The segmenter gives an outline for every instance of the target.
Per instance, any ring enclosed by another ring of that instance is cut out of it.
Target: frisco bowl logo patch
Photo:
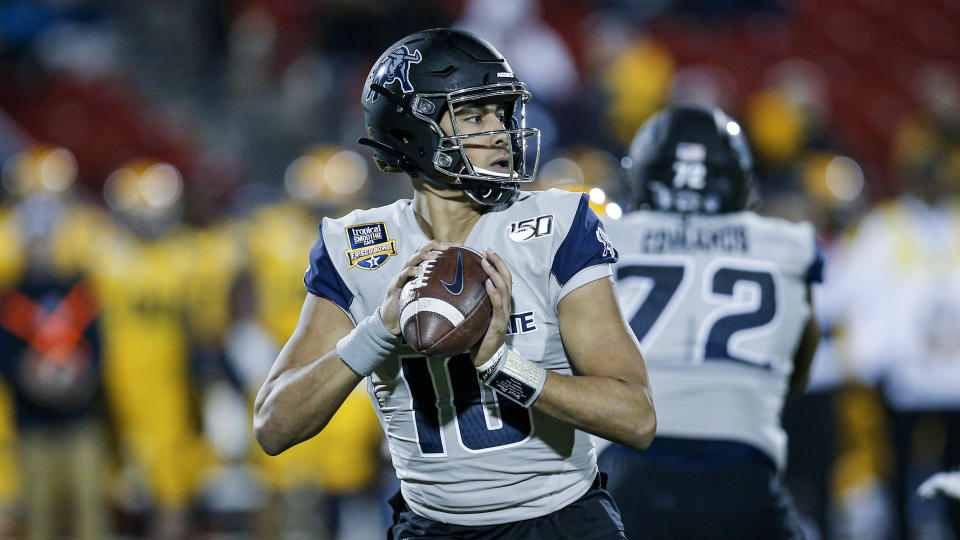
[[[369,270],[375,269],[381,266],[388,260],[390,256],[397,255],[395,240],[389,239],[385,222],[376,222],[350,226],[345,228],[350,247],[345,253],[348,259],[348,267],[358,267]]]
[[[422,55],[417,48],[412,54],[404,44],[392,51],[383,59],[372,77],[371,82],[385,87],[395,81],[399,81],[403,93],[411,92],[415,89],[409,81],[409,70],[411,65],[422,62]],[[379,94],[371,88],[365,97],[366,101],[375,102],[379,98]]]

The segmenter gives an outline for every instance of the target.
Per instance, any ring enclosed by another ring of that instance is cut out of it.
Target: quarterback
[[[395,520],[388,534],[393,538],[623,538],[620,516],[603,484],[589,432],[639,450],[648,447],[654,436],[656,419],[640,347],[619,311],[613,291],[611,265],[618,257],[584,195],[559,191],[525,192],[518,188],[535,177],[540,131],[524,126],[524,106],[531,96],[500,53],[487,42],[462,30],[436,29],[411,34],[388,48],[370,71],[361,97],[369,139],[359,141],[373,148],[376,163],[384,170],[409,174],[414,186],[413,198],[323,221],[304,280],[307,291],[297,328],[279,355],[255,402],[254,431],[264,450],[275,455],[319,432],[362,377],[384,430],[401,488],[391,501]],[[484,336],[470,352],[447,358],[420,356],[400,338],[398,299],[402,286],[420,272],[418,266],[452,245],[464,245],[481,253],[494,315]],[[494,391],[509,373],[525,373],[520,395]]]

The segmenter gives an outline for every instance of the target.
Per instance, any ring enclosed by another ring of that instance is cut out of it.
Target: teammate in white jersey
[[[410,174],[415,192],[412,199],[323,221],[304,281],[308,291],[297,328],[279,356],[256,401],[254,423],[257,439],[273,455],[318,433],[363,376],[381,421],[402,490],[391,500],[395,521],[389,533],[392,538],[623,538],[621,519],[599,475],[592,441],[581,429],[641,450],[651,444],[656,421],[642,355],[617,306],[610,275],[616,253],[584,196],[559,191],[521,192],[518,184],[532,181],[536,164],[526,150],[538,144],[539,131],[524,126],[523,108],[530,95],[499,52],[482,39],[463,31],[440,29],[414,33],[391,46],[374,65],[361,95],[369,138],[359,141],[374,148],[376,162],[385,170]],[[450,358],[423,358],[400,341],[398,298],[402,285],[418,273],[418,265],[452,244],[462,244],[483,253],[494,317],[481,342],[470,352]],[[522,382],[523,393],[511,401],[494,388],[512,375],[506,364],[532,375]]]
[[[645,453],[612,444],[601,453],[600,466],[611,475],[610,490],[623,512],[626,535],[638,538],[792,538],[798,534],[778,476],[785,463],[786,436],[779,423],[786,391],[803,389],[818,335],[810,304],[810,282],[819,280],[821,266],[812,225],[759,216],[749,210],[754,188],[751,153],[737,123],[719,109],[677,105],[659,113],[639,130],[630,152],[630,175],[639,210],[607,224],[608,231],[622,252],[614,270],[619,301],[647,359],[658,412],[658,438]]]

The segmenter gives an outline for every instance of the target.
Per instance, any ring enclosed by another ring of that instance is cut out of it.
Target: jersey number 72
[[[700,291],[701,301],[713,306],[697,323],[693,361],[727,360],[763,367],[770,367],[769,359],[731,351],[730,341],[735,334],[746,331],[763,329],[777,320],[777,283],[779,275],[775,268],[752,264],[734,259],[716,259],[703,270]],[[616,268],[617,281],[624,284],[639,279],[649,283],[623,302],[629,323],[638,340],[647,349],[667,325],[687,325],[690,321],[670,319],[685,294],[694,294],[688,282],[695,274],[693,258],[685,257],[676,259],[636,258],[626,260]],[[753,289],[746,304],[737,298],[739,290]],[[674,331],[687,331],[683,328]]]

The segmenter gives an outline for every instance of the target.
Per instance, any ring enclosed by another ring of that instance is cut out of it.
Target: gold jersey
[[[247,244],[254,286],[259,306],[258,318],[277,342],[282,344],[289,338],[296,326],[300,309],[306,294],[303,284],[303,276],[308,264],[308,253],[318,234],[318,223],[305,209],[292,203],[280,203],[259,209],[251,218],[248,224]]]
[[[8,287],[17,282],[23,270],[24,261],[22,240],[17,221],[16,214],[11,208],[0,208],[0,290]]]
[[[5,385],[0,380],[0,505],[6,505],[16,497],[19,489],[19,470],[16,453],[16,437],[12,400]],[[7,208],[0,208],[0,290],[13,285],[20,278],[24,261],[20,235],[14,212]]]
[[[231,313],[231,289],[243,262],[241,228],[233,223],[224,223],[201,229],[191,229],[183,232],[181,240],[184,244],[189,263],[186,269],[184,288],[192,336],[204,343],[220,342],[230,325]]]
[[[321,433],[275,457],[268,456],[255,446],[255,455],[264,480],[274,489],[282,490],[305,484],[321,485],[329,493],[349,493],[362,490],[376,480],[379,469],[379,448],[382,436],[378,421],[364,389],[358,387],[348,398]],[[308,264],[308,253],[319,234],[318,223],[305,209],[292,203],[280,203],[260,210],[252,216],[248,226],[247,244],[250,269],[259,306],[258,318],[278,344],[284,343],[294,331],[306,293],[302,278]]]
[[[190,276],[193,253],[177,234],[154,241],[141,240],[119,230],[96,241],[96,258],[90,262],[90,270],[102,304],[102,324],[104,335],[105,387],[118,429],[121,445],[145,471],[159,503],[165,506],[182,506],[188,503],[196,475],[209,455],[195,429],[194,412],[191,407],[190,392],[186,285]]]

